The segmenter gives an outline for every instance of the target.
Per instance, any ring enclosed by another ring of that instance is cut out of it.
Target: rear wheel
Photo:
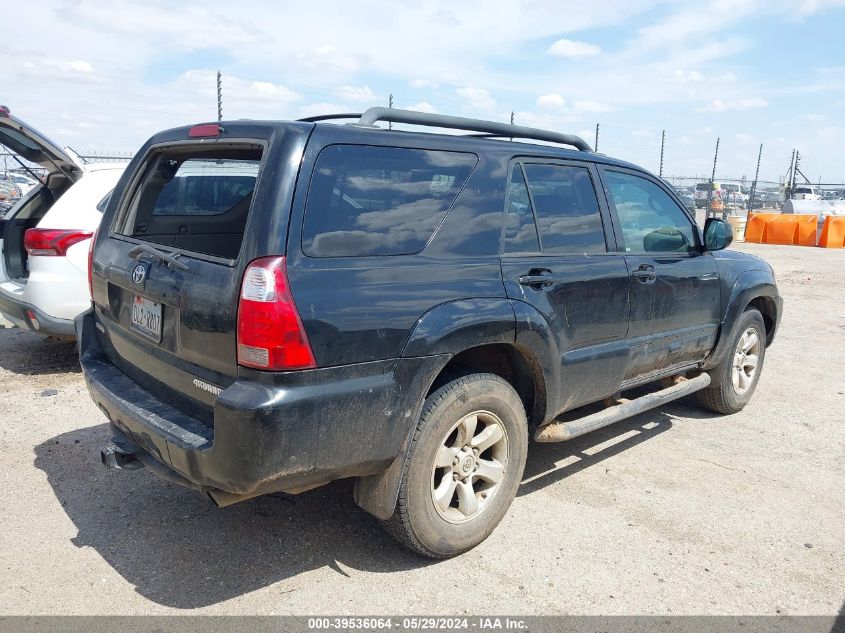
[[[756,388],[762,368],[766,349],[766,333],[764,321],[759,311],[753,308],[745,311],[740,317],[737,323],[731,352],[720,365],[711,372],[712,383],[709,387],[698,392],[698,401],[705,407],[719,413],[729,414],[738,412],[749,402]]]
[[[404,545],[423,555],[434,558],[446,558],[467,551],[484,540],[502,519],[514,498],[522,476],[527,452],[527,423],[523,404],[511,385],[493,374],[472,374],[452,381],[433,392],[426,400],[405,463],[395,513],[384,525],[388,532]]]

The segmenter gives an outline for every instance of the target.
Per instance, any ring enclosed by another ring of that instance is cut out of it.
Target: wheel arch
[[[703,369],[712,369],[722,361],[729,350],[736,323],[742,313],[750,307],[754,307],[762,313],[766,330],[766,341],[767,347],[773,342],[780,320],[782,301],[772,274],[767,271],[751,270],[740,274],[731,289],[720,325],[719,337],[713,351],[704,364]]]
[[[425,398],[436,389],[455,378],[472,373],[491,373],[501,377],[514,387],[525,407],[530,426],[540,424],[548,415],[550,350],[542,348],[545,340],[554,340],[549,333],[541,334],[548,327],[542,319],[542,328],[535,314],[526,320],[524,310],[520,309],[518,319],[511,301],[502,297],[464,300],[441,304],[421,317],[408,339],[402,354],[403,358],[425,356],[438,359],[425,379],[416,381],[415,394],[411,396],[418,405],[410,420],[407,436],[396,458],[384,471],[356,479],[354,496],[357,504],[378,518],[386,520],[393,514],[400,485],[402,469],[412,435]]]

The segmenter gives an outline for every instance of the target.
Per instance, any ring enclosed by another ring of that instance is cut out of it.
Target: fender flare
[[[719,336],[713,351],[706,360],[702,368],[706,370],[713,369],[721,363],[729,351],[730,342],[733,337],[735,324],[740,315],[753,300],[762,297],[771,298],[775,302],[777,312],[775,319],[774,328],[770,336],[770,342],[780,321],[781,299],[774,278],[768,271],[760,270],[750,270],[742,273],[738,276],[731,290],[720,325]]]
[[[486,344],[505,343],[522,346],[534,355],[543,354],[544,336],[551,336],[550,340],[554,342],[547,325],[537,311],[522,302],[514,302],[504,297],[465,299],[441,304],[431,309],[418,320],[408,339],[397,365],[397,375],[413,362],[415,367],[407,396],[407,402],[413,403],[412,414],[406,417],[408,424],[406,438],[397,456],[386,469],[376,474],[357,478],[353,497],[359,506],[381,520],[387,520],[393,515],[408,451],[424,401],[425,396],[437,376],[453,356],[463,351]],[[549,361],[550,351],[545,349],[545,354],[538,358],[546,380],[545,367]],[[514,303],[518,303],[519,317],[515,313]],[[427,359],[425,363],[419,364],[420,357]]]

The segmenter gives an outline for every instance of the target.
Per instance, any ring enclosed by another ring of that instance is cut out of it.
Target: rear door
[[[26,230],[35,227],[65,190],[82,176],[82,166],[73,151],[62,149],[53,141],[24,122],[12,116],[6,107],[0,107],[0,145],[22,158],[43,168],[47,172],[46,186],[38,185],[23,196],[16,206],[0,219],[0,252],[4,256],[0,270],[0,282],[24,283],[27,275],[26,258],[23,241]]]
[[[526,158],[511,163],[502,255],[502,270],[508,297],[531,304],[543,315],[553,332],[561,355],[561,401],[549,405],[559,411],[591,402],[613,394],[622,382],[627,354],[625,339],[628,319],[628,274],[623,257],[615,251],[615,241],[606,207],[596,192],[598,175],[592,163]]]
[[[274,132],[260,128],[245,138],[181,141],[153,146],[134,170],[125,186],[119,183],[120,201],[110,204],[100,232],[109,226],[108,237],[97,240],[93,269],[95,309],[111,347],[107,351],[112,361],[139,384],[165,400],[190,407],[193,400],[211,406],[220,390],[233,382],[238,374],[236,351],[238,302],[242,273],[249,261],[259,256],[284,254],[287,217],[296,173],[283,173],[291,158],[282,158],[294,146],[303,147],[307,132],[287,134],[274,145]],[[237,134],[239,125],[226,126]]]
[[[0,144],[17,154],[26,160],[39,165],[49,173],[60,172],[74,180],[80,178],[82,168],[79,161],[73,152],[63,149],[44,135],[22,121],[12,116],[8,110],[0,107]]]
[[[701,249],[699,232],[691,217],[657,180],[643,173],[619,168],[604,167],[601,172],[617,232],[617,240],[630,272],[631,317],[628,332],[628,340],[631,355],[626,380],[644,379],[650,375],[693,364],[703,359],[712,347],[717,333],[721,311],[720,286],[718,270],[714,257]]]

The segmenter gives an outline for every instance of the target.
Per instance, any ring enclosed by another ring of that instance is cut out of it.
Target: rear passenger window
[[[543,253],[550,254],[596,253],[606,251],[605,237],[598,202],[588,168],[583,167],[556,165],[525,164],[524,169],[534,205]]]
[[[528,192],[520,165],[516,164],[512,169],[508,197],[508,211],[505,218],[505,253],[538,252],[540,248],[535,221]]]
[[[423,249],[453,203],[477,162],[476,155],[466,153],[372,146],[332,145],[323,149],[317,160],[307,199],[302,238],[303,252],[312,257],[374,256],[413,254]]]

